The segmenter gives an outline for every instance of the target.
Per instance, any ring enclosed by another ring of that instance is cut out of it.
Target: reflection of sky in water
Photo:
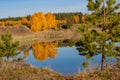
[[[120,46],[120,42],[113,43],[116,45],[114,46]]]
[[[83,62],[88,61],[90,64],[88,68],[88,69],[93,68],[98,65],[99,67],[101,64],[101,54],[96,55],[90,59],[88,60],[84,57],[86,56],[82,56],[78,54],[80,53],[76,50],[76,47],[61,47],[59,48],[58,49],[58,53],[54,59],[47,58],[47,60],[43,61],[39,61],[35,59],[34,58],[33,53],[32,55],[32,50],[29,50],[30,54],[25,60],[25,62],[32,64],[33,66],[42,67],[47,67],[45,66],[49,67],[55,71],[57,71],[63,74],[72,74],[78,72],[78,69],[82,70],[81,71],[85,70],[82,65]],[[116,60],[113,58],[108,58],[107,56],[106,60],[107,58],[107,61],[111,63],[111,62],[115,62]],[[18,55],[21,56],[23,56],[23,54]]]

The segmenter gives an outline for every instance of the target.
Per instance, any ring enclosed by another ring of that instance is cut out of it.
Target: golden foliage
[[[48,47],[49,51],[48,56],[53,59],[54,57],[55,59],[55,55],[56,56],[58,52],[57,48],[58,44],[56,43],[52,43],[50,44],[49,45],[49,49]]]
[[[75,15],[76,16],[72,16],[74,23],[79,23],[79,16]]]
[[[38,12],[38,13],[33,14],[30,20],[31,26],[31,30],[36,32],[37,31],[48,30],[46,29],[55,28],[56,30],[56,24],[57,26],[56,22],[55,17],[52,13],[47,13],[45,16],[42,12]]]
[[[0,21],[0,26],[15,26],[22,25],[29,26],[31,30],[37,32],[35,31],[40,31],[47,30],[52,28],[53,29],[57,29],[57,24],[56,19],[54,14],[53,16],[53,14],[49,12],[50,13],[45,14],[41,12],[40,12],[33,14],[30,19],[30,21],[27,20],[26,17],[24,17],[20,20],[15,21],[13,20]]]
[[[35,59],[40,60],[46,60],[48,55],[44,53],[44,48],[43,43],[36,43],[38,44],[33,44],[32,46],[33,54],[35,58]]]
[[[5,26],[13,26],[14,22],[10,20],[9,20],[5,22]]]
[[[42,29],[42,25],[41,16],[43,16],[43,13],[41,11],[40,13],[36,13],[31,16],[30,22],[31,26],[31,30],[36,32],[37,31],[43,30]]]
[[[53,59],[57,54],[57,47],[58,43],[56,42],[57,43],[52,43],[46,42],[48,43],[41,43],[33,44],[32,46],[33,54],[35,58],[35,59],[40,60],[45,60],[49,57]]]
[[[24,16],[21,20],[21,24],[23,25],[27,25],[25,26],[29,25],[29,22]]]
[[[0,26],[4,26],[3,27],[5,26],[5,22],[1,21],[0,24]]]
[[[47,23],[48,28],[55,28],[57,24],[56,25],[56,20],[54,15],[53,14],[49,12],[48,14],[47,12],[46,16],[45,14]]]
[[[85,16],[82,16],[82,20],[81,18],[83,24],[84,22],[85,24]]]
[[[21,25],[21,21],[15,21],[10,20],[6,21],[2,21],[0,22],[0,26],[16,26]]]
[[[27,57],[29,54],[29,50],[25,50],[24,53],[24,57]]]
[[[66,18],[63,20],[56,20],[56,23],[59,24],[67,24],[67,19]]]

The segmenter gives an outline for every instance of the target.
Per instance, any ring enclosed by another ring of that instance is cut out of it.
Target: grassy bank
[[[1,68],[0,66],[0,80],[57,80],[55,79],[60,80],[64,78],[65,77],[60,74],[51,70],[52,69],[44,68],[34,68],[34,67],[30,65],[20,61],[21,62],[15,61],[11,62],[5,61],[1,61],[0,64]]]
[[[79,72],[75,74],[71,75],[69,75],[65,76],[57,72],[55,72],[52,70],[46,67],[47,68],[36,68],[32,66],[29,64],[27,64],[21,61],[0,61],[0,80],[119,80],[120,78],[120,61],[118,61],[118,63],[113,67],[115,68],[111,67],[107,67],[103,69],[105,70],[101,71],[99,71],[96,69],[91,70],[86,72]]]
[[[18,48],[21,50],[25,50],[31,47],[32,44],[42,42],[51,42],[61,40],[69,40],[67,39],[72,40],[74,41],[79,40],[81,34],[77,32],[76,33],[76,29],[64,29],[56,31],[51,29],[46,31],[42,31],[34,32],[30,30],[30,29],[25,26],[14,27],[10,26],[12,27],[0,27],[0,34],[2,34],[6,32],[10,32],[11,33],[13,37],[13,41],[19,41],[20,44]],[[76,26],[78,26],[77,24]]]

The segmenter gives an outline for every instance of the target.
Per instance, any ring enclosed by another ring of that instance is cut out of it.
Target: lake
[[[37,67],[48,67],[55,71],[59,72],[65,75],[69,74],[73,74],[78,72],[79,71],[85,71],[95,68],[101,69],[102,64],[103,65],[102,61],[103,57],[102,54],[98,53],[95,54],[91,56],[87,54],[81,54],[81,52],[78,46],[75,46],[75,42],[72,42],[68,40],[64,40],[64,41],[45,42],[43,42],[32,44],[32,45],[29,49],[25,49],[27,50],[21,52],[17,57],[19,57],[27,63],[29,63],[34,66]],[[116,57],[112,56],[105,56],[105,60],[104,65],[110,65],[116,62]]]

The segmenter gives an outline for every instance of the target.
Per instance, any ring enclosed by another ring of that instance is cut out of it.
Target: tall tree
[[[94,0],[96,1],[92,0],[88,0],[88,6],[87,4],[88,10],[95,12],[96,13],[102,12],[101,11],[100,7],[101,9],[102,0]]]
[[[45,16],[42,12],[37,12],[39,13],[36,13],[32,15],[30,20],[31,26],[31,30],[34,31],[39,31],[46,30],[52,28],[57,29],[57,24],[55,16],[51,13],[47,13]]]
[[[79,50],[84,54],[88,54],[88,52],[90,56],[96,55],[94,54],[96,53],[101,53],[102,55],[102,64],[104,61],[105,56],[112,56],[119,55],[119,53],[120,53],[118,49],[120,47],[115,46],[113,40],[112,38],[116,38],[117,37],[120,41],[120,36],[119,38],[120,32],[120,22],[119,18],[116,17],[119,17],[114,14],[115,10],[119,9],[120,8],[119,5],[120,3],[116,3],[116,0],[88,0],[88,6],[87,4],[88,10],[95,12],[94,13],[95,18],[94,16],[95,19],[99,14],[102,18],[101,20],[102,24],[98,22],[99,26],[100,24],[103,30],[102,32],[92,30],[92,31],[84,34],[83,37],[82,36],[78,44],[77,45],[83,46],[78,49]],[[109,16],[110,20],[110,22],[106,22],[106,18],[107,20]],[[111,42],[108,42],[108,40],[112,40]],[[100,66],[102,66],[101,69],[103,69],[103,65]],[[107,9],[112,8],[109,10]],[[95,27],[97,26],[95,25],[94,25]],[[98,45],[99,47],[99,48],[97,47]],[[110,27],[112,28],[107,28]]]
[[[45,15],[48,28],[55,28],[57,25],[55,17],[52,13],[48,12],[50,13],[48,13]]]
[[[106,9],[106,14],[111,14],[115,12],[116,9],[117,11],[120,7],[120,3],[116,3],[118,2],[115,0],[106,0],[107,8],[106,6],[107,11]]]
[[[79,23],[79,16],[75,15],[73,16],[72,16],[74,23]]]
[[[87,4],[88,10],[92,11],[96,13],[100,13],[100,15],[103,11],[105,7],[106,14],[110,14],[114,12],[116,11],[114,10],[118,10],[120,7],[120,3],[116,3],[118,2],[115,0],[88,0],[88,6]],[[103,9],[103,7],[104,7],[104,8]]]
[[[36,32],[37,31],[42,31],[44,28],[45,27],[47,26],[46,21],[45,15],[41,12],[37,12],[39,13],[36,13],[32,15],[30,20],[31,26],[31,30]]]

